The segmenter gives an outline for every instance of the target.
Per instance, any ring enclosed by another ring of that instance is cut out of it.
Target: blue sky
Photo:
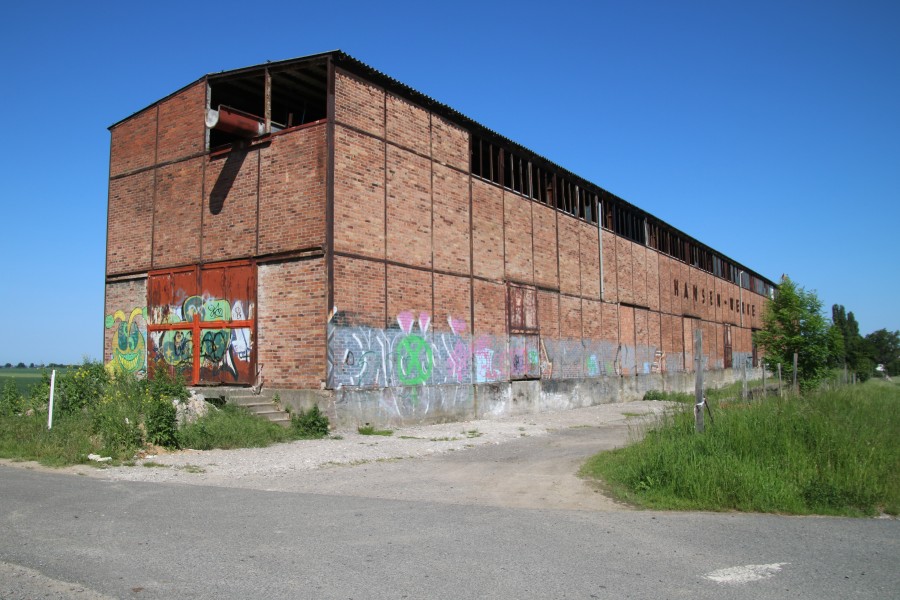
[[[900,330],[898,249],[900,206],[900,5],[897,1],[623,2],[315,2],[275,2],[259,4],[223,2],[89,3],[17,3],[4,7],[0,29],[0,108],[8,140],[0,146],[2,216],[0,306],[4,320],[0,362],[73,362],[102,356],[105,235],[109,148],[108,126],[207,73],[336,49],[340,49],[613,192],[775,281],[785,272],[806,288],[816,290],[826,309],[837,302],[855,313],[863,334],[882,328]]]

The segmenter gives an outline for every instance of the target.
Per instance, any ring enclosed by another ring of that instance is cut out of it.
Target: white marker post
[[[53,409],[54,399],[55,377],[56,370],[54,369],[51,374],[51,379],[50,392],[48,414],[48,430],[52,429]]]

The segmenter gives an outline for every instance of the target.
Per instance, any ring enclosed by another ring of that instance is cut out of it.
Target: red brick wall
[[[475,275],[496,280],[502,280],[504,275],[503,220],[503,195],[498,187],[474,179],[472,183],[473,241],[473,270]]]
[[[320,246],[325,244],[325,218],[327,158],[326,153],[326,126],[322,124],[273,137],[271,143],[260,150],[260,180],[258,253],[262,255]]]
[[[541,338],[547,340],[554,340],[559,339],[560,335],[559,310],[559,296],[557,293],[540,291],[538,294],[538,316]]]
[[[151,166],[155,163],[158,107],[152,106],[111,128],[110,169],[110,177],[115,177],[125,173]]]
[[[433,293],[432,272],[396,266],[388,263],[387,270],[387,293],[388,327],[395,323],[398,314],[404,311],[409,311],[416,315],[423,312],[433,315]]]
[[[161,268],[197,263],[200,257],[202,181],[203,164],[206,158],[197,158],[164,166],[157,169],[156,198],[154,210],[153,255],[153,268]]]
[[[384,137],[385,112],[384,107],[385,98],[384,91],[380,88],[346,73],[338,69],[335,74],[335,120],[339,123],[345,124],[371,134],[380,138]]]
[[[534,270],[535,284],[554,289],[559,289],[557,231],[557,215],[556,211],[540,203],[533,203],[533,220]]]
[[[385,146],[384,142],[337,125],[335,131],[334,241],[335,250],[353,252],[376,258],[384,258],[385,246],[385,224],[384,217],[385,195]]]
[[[558,222],[559,234],[559,254],[560,288],[561,293],[577,295],[581,294],[581,278],[579,226],[577,220],[561,215]]]
[[[609,232],[603,230],[602,237],[603,248],[602,252],[603,258],[603,281],[604,285],[603,300],[610,302],[618,302],[618,291],[617,264],[617,249],[616,236]]]
[[[532,245],[532,203],[515,194],[504,192],[504,204],[505,226],[504,234],[506,270],[506,277],[511,280],[528,284],[533,283],[534,276]]]
[[[205,174],[202,238],[202,260],[217,261],[256,255],[257,216],[258,204],[259,150],[245,151],[236,149],[227,154],[207,158]]]
[[[151,169],[110,181],[108,214],[107,271],[110,275],[122,273],[145,271],[151,269],[151,246],[152,238],[154,173]]]
[[[158,140],[157,163],[163,163],[169,161],[182,159],[204,151],[206,140],[205,120],[206,110],[206,81],[199,81],[159,104],[158,127]]]
[[[341,256],[336,256],[334,260],[334,303],[342,317],[342,323],[353,326],[363,325],[378,328],[386,327],[385,263]]]
[[[261,367],[266,386],[292,389],[311,388],[318,389],[326,376],[326,349],[325,260],[317,259],[259,265],[258,271],[258,298],[257,364]]]
[[[470,263],[469,182],[469,178],[464,174],[435,162],[433,170],[434,269],[467,275],[471,272]]]
[[[474,321],[473,330],[476,335],[492,335],[501,336],[506,335],[507,330],[506,315],[506,286],[499,284],[482,281],[475,279],[474,284]]]
[[[431,233],[432,217],[430,161],[409,151],[388,144],[387,151],[387,259],[428,269],[432,267],[432,240]]]
[[[452,317],[457,324],[463,320],[466,324],[466,333],[471,333],[471,278],[463,277],[434,273],[434,313],[432,317],[433,330],[437,332],[452,332],[448,319]]]
[[[579,236],[581,275],[581,293],[582,297],[600,299],[600,256],[598,227],[578,221]]]

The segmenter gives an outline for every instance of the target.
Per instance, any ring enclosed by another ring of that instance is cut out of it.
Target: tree
[[[883,364],[888,374],[892,376],[900,374],[900,331],[891,332],[883,328],[865,336],[865,350],[867,355],[874,364]]]
[[[835,364],[831,366],[845,367],[851,372],[855,374],[860,381],[865,381],[873,374],[876,362],[872,357],[866,340],[860,335],[859,326],[852,311],[847,312],[843,305],[832,305],[832,318],[835,329],[839,330],[843,343],[843,354],[835,358]]]
[[[766,305],[763,315],[764,328],[754,334],[754,338],[765,354],[764,360],[767,368],[773,370],[780,364],[789,377],[793,377],[793,354],[798,353],[798,379],[802,390],[814,388],[828,372],[828,364],[832,358],[833,336],[829,331],[831,326],[821,313],[822,304],[814,292],[798,286],[784,275],[774,299]]]

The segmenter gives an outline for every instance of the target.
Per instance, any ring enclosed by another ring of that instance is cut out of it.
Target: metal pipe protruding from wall
[[[208,108],[206,118],[206,125],[209,129],[213,129],[246,138],[258,137],[265,133],[265,124],[264,120],[221,104],[217,110]]]

